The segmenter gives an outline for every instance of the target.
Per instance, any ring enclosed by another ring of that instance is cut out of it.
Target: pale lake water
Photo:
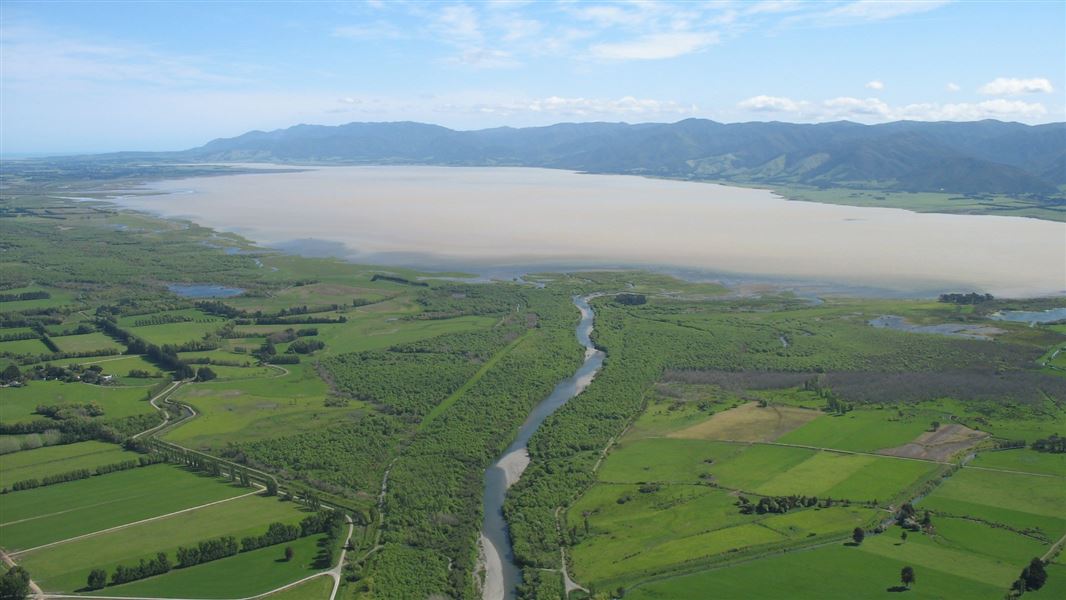
[[[1011,297],[1066,293],[1066,224],[1026,218],[924,214],[895,209],[853,207],[788,201],[764,190],[630,176],[596,175],[534,168],[376,166],[372,167],[318,167],[295,173],[263,173],[163,181],[148,186],[161,194],[118,197],[118,204],[167,216],[185,218],[216,229],[236,232],[258,243],[296,250],[303,246],[359,262],[484,272],[506,267],[516,269],[634,267],[662,267],[736,276],[861,286],[925,295],[946,291],[978,291]]]

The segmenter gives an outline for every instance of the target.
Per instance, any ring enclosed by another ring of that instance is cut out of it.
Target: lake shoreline
[[[862,208],[791,200],[765,190],[620,175],[581,175],[576,172],[504,167],[318,167],[294,173],[263,173],[158,181],[148,184],[155,194],[111,197],[114,204],[171,218],[183,218],[291,253],[336,257],[358,263],[444,271],[468,271],[498,279],[513,279],[529,272],[632,269],[669,273],[684,272],[683,278],[841,290],[849,295],[927,298],[946,291],[981,290],[1004,298],[1066,295],[1065,263],[1043,248],[1066,247],[1066,224],[1025,218],[917,213],[895,208]],[[272,220],[256,214],[268,208],[279,217]]]

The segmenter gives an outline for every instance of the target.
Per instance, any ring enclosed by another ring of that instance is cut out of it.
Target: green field
[[[213,322],[185,322],[169,323],[130,328],[131,332],[151,343],[159,345],[172,344],[179,344],[201,340],[207,335],[215,333],[223,323],[221,319]]]
[[[46,589],[72,591],[84,586],[89,570],[100,567],[110,572],[119,564],[134,564],[141,558],[152,558],[158,552],[166,552],[173,557],[178,547],[225,535],[232,535],[239,540],[245,536],[262,534],[271,522],[296,523],[305,515],[298,505],[273,498],[249,496],[113,531],[52,546],[18,555],[18,561],[34,574],[34,578]],[[226,487],[216,483],[221,489]]]
[[[38,291],[47,291],[51,297],[46,299],[11,301],[7,302],[0,302],[0,313],[64,306],[73,303],[75,294],[68,290],[42,286],[30,286],[3,290],[3,293],[10,294]]]
[[[46,447],[7,454],[0,456],[0,487],[9,487],[13,482],[34,478],[39,479],[48,476],[72,471],[78,469],[92,469],[98,466],[116,463],[137,458],[137,454],[123,450],[121,446],[94,441],[87,441],[78,443]]]
[[[921,502],[920,507],[961,517],[972,517],[1007,525],[1020,529],[1038,528],[1049,539],[1057,539],[1066,533],[1066,514],[1062,509],[1066,504],[1066,485],[1062,478],[1056,477],[987,471],[974,469],[962,469]]]
[[[85,334],[56,337],[51,338],[63,352],[84,353],[102,351],[124,351],[125,347],[115,341],[110,337],[102,333],[97,332]]]
[[[721,486],[767,495],[812,495],[855,500],[886,500],[935,469],[935,465],[927,462],[838,453],[772,445],[752,445],[663,438],[638,440],[621,446],[613,452],[600,471],[600,480],[632,483],[650,481],[674,483],[696,483],[709,475]]]
[[[97,403],[105,412],[100,418],[107,420],[156,412],[147,401],[147,393],[151,388],[150,384],[136,387],[112,386],[103,386],[80,383],[66,383],[58,381],[34,381],[20,388],[8,388],[3,390],[3,400],[0,404],[0,423],[18,423],[47,418],[34,413],[38,405],[57,405]]]
[[[7,341],[0,342],[0,353],[4,353],[16,355],[30,355],[51,354],[52,351],[39,339],[25,339],[21,340]]]
[[[630,578],[638,574],[648,575],[707,559],[727,557],[731,553],[753,547],[804,539],[811,536],[844,535],[856,526],[865,526],[877,514],[873,510],[862,508],[805,509],[784,514],[742,515],[736,507],[736,496],[704,486],[671,485],[654,492],[641,491],[641,486],[599,484],[593,487],[567,513],[567,524],[582,539],[571,551],[575,573],[579,580],[597,584],[606,581]],[[584,534],[584,518],[587,513],[590,527],[589,534]]]
[[[325,577],[317,577],[310,580],[283,591],[265,597],[269,600],[328,600],[331,592],[333,584],[332,579]]]
[[[776,192],[791,200],[858,206],[898,208],[916,212],[959,214],[986,214],[1021,217],[1030,217],[1055,221],[1066,221],[1066,217],[1061,210],[1022,198],[993,194],[984,194],[980,197],[938,192],[900,192],[880,190],[859,190],[844,188],[832,188],[824,189],[795,186],[774,188]]]
[[[269,591],[319,571],[315,560],[324,537],[312,535],[291,542],[242,553],[234,556],[187,568],[173,570],[166,574],[139,581],[105,588],[105,594],[118,596],[204,598],[241,598]],[[284,550],[286,546],[294,548],[294,557],[292,561],[284,561]],[[327,581],[332,588],[332,579],[324,576],[316,579]],[[314,593],[316,588],[309,585],[304,590]],[[316,598],[311,595],[299,598]]]
[[[930,419],[911,418],[904,420],[898,418],[894,411],[878,410],[856,410],[841,416],[826,415],[810,422],[776,440],[782,443],[822,447],[853,451],[868,452],[899,446],[911,441],[929,428]]]
[[[0,544],[12,551],[23,550],[169,513],[247,493],[248,489],[220,483],[217,479],[199,475],[168,465],[154,465],[4,495],[0,505]]]
[[[1066,454],[1041,453],[1027,449],[1014,449],[1002,451],[979,453],[975,459],[969,464],[975,467],[984,467],[1054,475],[1066,478]]]
[[[232,441],[250,441],[315,429],[343,418],[359,408],[358,403],[345,407],[325,407],[327,388],[311,366],[303,363],[271,369],[272,377],[232,381],[215,381],[182,387],[174,398],[195,407],[199,414],[197,418],[167,433],[166,439],[192,447],[201,448],[222,447]]]
[[[906,594],[907,598],[945,599],[956,598],[999,600],[1004,594],[1004,588],[954,574],[938,565],[927,565],[867,551],[867,544],[873,545],[872,540],[860,548],[845,547],[839,542],[808,552],[795,552],[748,562],[734,567],[722,568],[645,584],[626,593],[626,599],[651,600],[699,597],[711,589],[717,597],[762,599],[797,598],[817,598],[821,600],[851,600],[857,598],[897,598],[900,570],[909,564],[916,570],[916,582]]]

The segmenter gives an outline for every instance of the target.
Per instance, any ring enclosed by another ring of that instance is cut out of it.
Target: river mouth
[[[594,348],[591,339],[595,315],[588,302],[589,298],[574,297],[573,301],[582,314],[575,332],[577,339],[586,349],[584,361],[574,374],[558,383],[550,395],[534,408],[518,431],[515,439],[495,463],[486,470],[483,501],[483,522],[481,534],[481,550],[485,575],[482,588],[483,600],[513,600],[522,578],[521,570],[515,563],[508,527],[503,512],[507,489],[518,481],[529,462],[528,445],[529,440],[546,418],[571,399],[581,393],[591,382],[602,366],[606,354]]]
[[[127,195],[114,199],[120,205],[168,216],[184,216],[211,228],[236,232],[266,246],[291,243],[295,240],[320,240],[334,245],[332,254],[361,263],[486,272],[494,270],[532,272],[549,265],[554,270],[667,267],[764,278],[823,282],[888,289],[924,296],[972,289],[1004,297],[1026,297],[1066,293],[1066,223],[1012,217],[923,214],[896,209],[857,207],[787,201],[766,190],[619,175],[591,175],[544,169],[499,167],[396,167],[315,167],[299,172],[232,175],[157,182],[148,186],[155,194]]]

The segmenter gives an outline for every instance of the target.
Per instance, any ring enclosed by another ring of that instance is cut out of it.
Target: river
[[[581,312],[581,318],[576,330],[576,338],[585,348],[585,360],[573,375],[557,384],[550,395],[534,408],[518,431],[516,438],[496,462],[486,470],[483,501],[484,516],[481,541],[486,571],[483,593],[483,600],[512,600],[515,596],[516,587],[521,581],[521,570],[515,563],[507,525],[503,515],[503,507],[507,489],[517,481],[529,463],[528,444],[529,440],[546,418],[587,387],[601,367],[605,354],[594,348],[591,339],[595,315],[586,298],[574,297],[574,302]]]

